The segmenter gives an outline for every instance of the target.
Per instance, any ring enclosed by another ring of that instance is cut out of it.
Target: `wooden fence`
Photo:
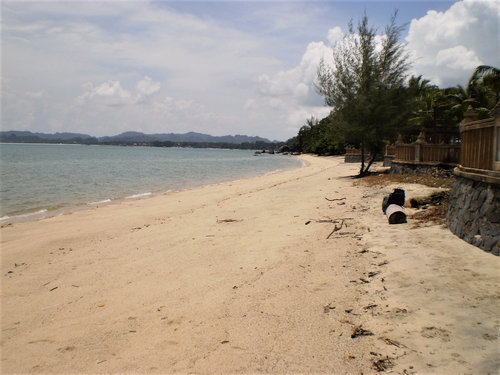
[[[395,148],[394,154],[395,156],[394,160],[397,161],[413,163],[420,163],[443,164],[458,165],[460,158],[460,150],[461,146],[458,144],[429,144],[425,142],[425,135],[422,133],[417,141],[413,143],[407,144],[399,142],[394,146]]]
[[[422,144],[421,159],[420,161],[425,162],[435,162],[447,164],[458,164],[460,160],[461,146],[459,145],[435,144]]]
[[[349,163],[356,163],[361,162],[361,150],[354,148],[346,148],[346,152],[344,162]],[[369,162],[370,158],[370,154],[366,152],[365,153],[365,161]],[[384,159],[383,158],[380,154],[376,159],[376,161],[380,161]]]
[[[395,160],[408,161],[415,161],[415,145],[413,144],[396,144],[395,149]]]
[[[461,167],[470,168],[485,170],[500,170],[500,130],[499,117],[476,121],[463,121],[460,128],[461,134],[462,142]]]

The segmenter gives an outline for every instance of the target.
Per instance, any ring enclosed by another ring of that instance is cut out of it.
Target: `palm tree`
[[[491,109],[500,101],[500,69],[491,66],[483,65],[479,65],[475,70],[468,83],[467,90],[470,94],[471,97],[481,101],[481,103],[485,105],[486,108]]]

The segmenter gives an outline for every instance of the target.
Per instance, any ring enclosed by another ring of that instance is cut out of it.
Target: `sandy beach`
[[[303,155],[308,167],[81,211],[38,221],[12,224],[1,229],[2,306],[1,373],[203,373],[313,373],[364,374],[384,372],[403,374],[497,374],[500,370],[500,288],[500,259],[464,242],[440,225],[389,225],[381,210],[382,198],[398,186],[406,190],[407,199],[428,194],[435,189],[417,185],[393,185],[382,188],[353,185],[359,164],[345,164],[342,157],[318,157]]]

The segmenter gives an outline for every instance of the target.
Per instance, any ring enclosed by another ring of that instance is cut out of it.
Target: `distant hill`
[[[152,142],[157,141],[162,142],[171,141],[169,142],[190,143],[226,143],[239,144],[247,142],[250,143],[259,142],[272,143],[269,139],[253,136],[239,135],[213,136],[205,134],[193,132],[190,132],[182,134],[171,133],[165,134],[146,134],[138,132],[126,132],[121,134],[109,137],[100,137],[98,141],[103,142]]]
[[[127,132],[113,136],[106,136],[97,138],[86,134],[74,133],[57,133],[53,134],[39,133],[34,133],[27,131],[0,131],[0,142],[13,143],[90,143],[94,144],[105,143],[126,143],[163,142],[186,143],[226,143],[230,144],[253,143],[273,143],[265,138],[254,136],[239,135],[213,136],[206,134],[192,132],[181,134],[172,133],[164,134],[147,134],[139,132]]]
[[[69,133],[67,132],[50,134],[44,133],[33,133],[29,131],[0,131],[0,142],[13,143],[97,143],[98,139],[87,134],[73,133]]]

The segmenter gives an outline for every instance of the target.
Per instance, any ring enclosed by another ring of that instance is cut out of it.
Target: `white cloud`
[[[266,75],[259,76],[257,81],[260,97],[257,99],[249,99],[244,108],[260,108],[264,111],[268,108],[280,113],[279,120],[282,124],[286,124],[289,130],[295,134],[301,126],[305,124],[306,119],[312,116],[320,119],[325,117],[331,109],[323,106],[323,98],[318,95],[315,90],[314,83],[316,81],[317,69],[322,58],[328,64],[333,64],[332,49],[321,42],[311,42],[307,46],[305,51],[298,65],[290,69],[280,71],[272,76]]]
[[[74,100],[77,105],[100,106],[132,106],[136,104],[145,104],[156,94],[160,91],[161,84],[152,80],[150,77],[146,76],[136,83],[135,87],[135,91],[131,91],[124,89],[119,81],[112,80],[108,80],[96,86],[89,82],[82,85],[83,93]]]
[[[247,100],[244,105],[244,109],[248,111],[251,111],[256,109],[256,100],[252,98],[251,98]]]
[[[328,31],[327,38],[332,46],[333,46],[338,42],[344,37],[344,34],[342,30],[339,26],[337,26],[329,30]]]
[[[276,96],[281,97],[285,100],[293,99],[303,101],[308,101],[312,100],[316,102],[318,97],[314,90],[313,84],[316,80],[317,68],[322,58],[328,63],[332,63],[332,50],[322,42],[310,42],[307,47],[298,66],[291,69],[279,71],[278,73],[271,77],[267,75],[261,75],[258,79],[260,93],[264,96]]]
[[[155,94],[159,92],[161,87],[161,83],[153,81],[150,77],[146,76],[146,77],[138,82],[136,86],[136,102],[143,102]]]
[[[124,105],[130,102],[132,96],[130,92],[122,88],[120,81],[109,80],[94,87],[92,83],[88,82],[83,85],[84,93],[75,99],[78,104],[84,104],[96,100],[101,104],[108,105]]]
[[[479,60],[474,51],[469,50],[465,47],[461,45],[449,48],[438,51],[436,58],[436,65],[439,67],[443,66],[449,68],[459,70],[465,70],[469,72],[473,71],[477,66],[483,63]]]
[[[500,2],[496,1],[458,1],[445,12],[430,11],[422,18],[412,20],[407,39],[409,49],[416,60],[412,72],[416,75],[422,75],[443,87],[459,84],[465,85],[476,66],[482,64],[497,66],[498,62]]]
[[[43,89],[36,91],[28,91],[26,92],[26,96],[37,99],[39,99],[43,97],[45,93],[45,90]]]

